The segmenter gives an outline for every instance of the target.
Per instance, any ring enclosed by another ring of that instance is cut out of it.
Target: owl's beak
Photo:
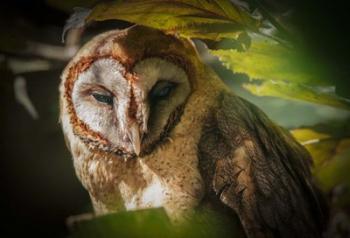
[[[129,132],[129,138],[132,144],[134,151],[137,156],[140,154],[141,147],[141,143],[140,132],[139,127],[137,123],[133,123],[130,127]]]

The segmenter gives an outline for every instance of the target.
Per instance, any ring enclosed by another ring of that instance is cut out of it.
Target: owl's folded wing
[[[243,99],[224,92],[220,97],[220,107],[204,127],[202,137],[199,146],[200,167],[209,189],[208,193],[212,193],[226,205],[234,210],[239,217],[248,237],[320,237],[326,216],[324,203],[318,194],[317,189],[313,184],[310,169],[311,160],[309,155],[304,148],[300,145],[285,131],[271,122],[258,108]]]

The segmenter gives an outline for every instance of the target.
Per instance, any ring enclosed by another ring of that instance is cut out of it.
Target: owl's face
[[[80,74],[74,84],[72,94],[72,100],[77,117],[93,131],[103,136],[109,143],[109,149],[116,152],[141,154],[140,152],[159,140],[168,123],[172,123],[169,119],[173,112],[177,110],[183,104],[190,93],[190,85],[186,72],[181,68],[173,63],[163,59],[155,57],[146,58],[139,62],[128,72],[123,65],[115,59],[111,58],[100,58],[93,62],[88,69]]]
[[[140,28],[142,32],[152,33],[142,40],[138,39],[133,30],[129,30],[127,35],[119,32],[102,37],[84,48],[68,66],[62,77],[61,94],[65,109],[61,113],[67,112],[73,133],[91,149],[112,153],[124,157],[130,157],[149,153],[161,142],[166,138],[178,121],[181,115],[183,106],[193,90],[193,83],[187,69],[183,68],[184,63],[181,59],[181,53],[188,54],[187,49],[181,42],[157,32],[153,32],[148,29]],[[155,39],[166,41],[164,45],[158,44]]]

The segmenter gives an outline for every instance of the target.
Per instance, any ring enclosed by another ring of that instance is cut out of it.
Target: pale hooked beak
[[[137,156],[140,154],[141,146],[141,138],[140,131],[139,127],[137,123],[132,123],[130,126],[129,131],[129,135],[128,135],[133,147],[134,151]]]

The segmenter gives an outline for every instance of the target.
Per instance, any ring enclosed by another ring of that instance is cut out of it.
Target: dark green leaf
[[[199,211],[194,215],[190,216],[187,221],[175,224],[171,223],[163,208],[152,209],[123,212],[102,216],[91,220],[85,221],[78,225],[76,230],[72,233],[71,238],[89,238],[102,237],[106,238],[110,237],[137,238],[158,237],[179,238],[183,237],[194,238],[228,237],[235,237],[239,238],[244,236],[241,229],[240,229],[238,220],[226,217],[225,215],[220,215],[212,211]]]

